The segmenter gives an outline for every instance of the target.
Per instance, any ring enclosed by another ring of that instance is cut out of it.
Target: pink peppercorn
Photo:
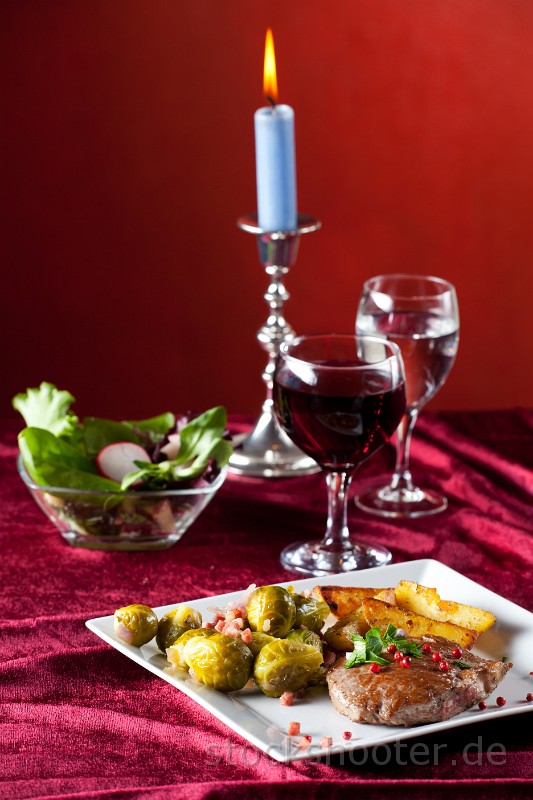
[[[352,733],[349,731],[344,731],[342,735],[343,735],[343,739],[348,740],[350,740],[352,736]]]
[[[506,703],[506,699],[504,697],[500,696],[496,698],[496,702],[499,707],[503,707]]]
[[[487,706],[486,702],[484,701],[480,701],[482,702],[479,702],[478,706],[480,710],[486,710]]]
[[[396,651],[398,652],[395,652],[393,657],[395,661],[401,661],[404,656],[404,654],[400,651]]]

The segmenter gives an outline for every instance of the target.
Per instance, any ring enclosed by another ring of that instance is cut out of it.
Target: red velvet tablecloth
[[[277,558],[282,547],[296,539],[323,535],[326,497],[322,476],[275,481],[229,477],[213,502],[173,549],[156,553],[113,553],[78,550],[67,546],[33,501],[15,471],[16,427],[10,423],[1,428],[0,581],[0,798],[103,798],[148,800],[226,798],[417,798],[526,798],[533,792],[532,717],[528,714],[473,725],[416,740],[440,747],[430,764],[403,763],[403,756],[382,763],[371,753],[361,766],[313,761],[281,765],[256,750],[186,696],[101,642],[83,625],[88,618],[110,614],[119,606],[138,601],[157,606],[288,579]],[[418,422],[413,445],[413,472],[446,493],[451,503],[445,514],[411,522],[385,521],[362,514],[350,503],[351,529],[390,548],[396,561],[433,557],[519,604],[533,610],[533,411],[515,410],[490,413],[425,413]],[[361,468],[355,482],[365,486],[390,469],[393,454],[390,447]],[[489,747],[496,742],[504,748],[504,758],[488,759]]]

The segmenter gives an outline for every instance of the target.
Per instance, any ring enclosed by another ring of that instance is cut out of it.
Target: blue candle
[[[261,108],[255,112],[254,119],[255,131],[258,225],[266,231],[294,230],[297,226],[296,178],[294,135],[294,110],[286,105],[277,105],[277,85],[272,34],[268,29],[265,48],[264,93],[271,103],[270,107]]]

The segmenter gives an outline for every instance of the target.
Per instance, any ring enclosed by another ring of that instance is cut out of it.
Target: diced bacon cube
[[[215,626],[214,625],[212,622],[208,622],[204,623],[203,627],[207,629],[214,629]]]
[[[281,706],[292,706],[294,702],[294,694],[293,692],[285,691],[281,696],[279,701]]]
[[[296,736],[300,735],[300,723],[295,721],[293,721],[288,724],[287,732],[289,736]]]
[[[241,631],[241,638],[244,644],[250,644],[253,640],[252,631],[248,628],[247,628]]]
[[[312,739],[312,737],[307,735],[304,735],[299,739],[298,744],[298,748],[302,750],[307,750],[309,747],[311,743]]]
[[[324,653],[324,666],[328,667],[332,665],[336,662],[337,655],[334,651],[328,648],[325,648]]]
[[[216,624],[214,627],[217,632],[223,632],[224,626],[225,628],[225,623],[224,619],[220,619]]]
[[[324,736],[320,741],[320,747],[325,748],[330,748],[332,745],[332,737],[326,736]]]

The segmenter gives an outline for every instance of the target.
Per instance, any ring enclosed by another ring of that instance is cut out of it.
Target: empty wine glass
[[[328,514],[326,535],[322,541],[298,542],[287,547],[281,554],[281,562],[287,569],[313,575],[325,575],[387,564],[391,557],[390,552],[382,546],[351,541],[347,524],[347,492],[355,468],[387,442],[401,420],[405,407],[404,371],[399,348],[382,337],[339,335],[301,336],[282,344],[275,368],[273,394],[274,408],[279,424],[295,444],[318,463],[325,472],[328,490]]]
[[[359,334],[383,335],[400,346],[405,368],[407,402],[406,413],[397,430],[397,457],[395,471],[389,485],[372,488],[356,497],[356,505],[367,512],[389,517],[419,517],[439,512],[447,508],[447,499],[436,491],[418,488],[413,482],[409,465],[409,457],[411,436],[420,410],[435,394],[444,383],[454,363],[459,339],[459,314],[455,288],[448,282],[437,277],[400,274],[391,274],[373,277],[365,283],[357,314],[356,329]]]

